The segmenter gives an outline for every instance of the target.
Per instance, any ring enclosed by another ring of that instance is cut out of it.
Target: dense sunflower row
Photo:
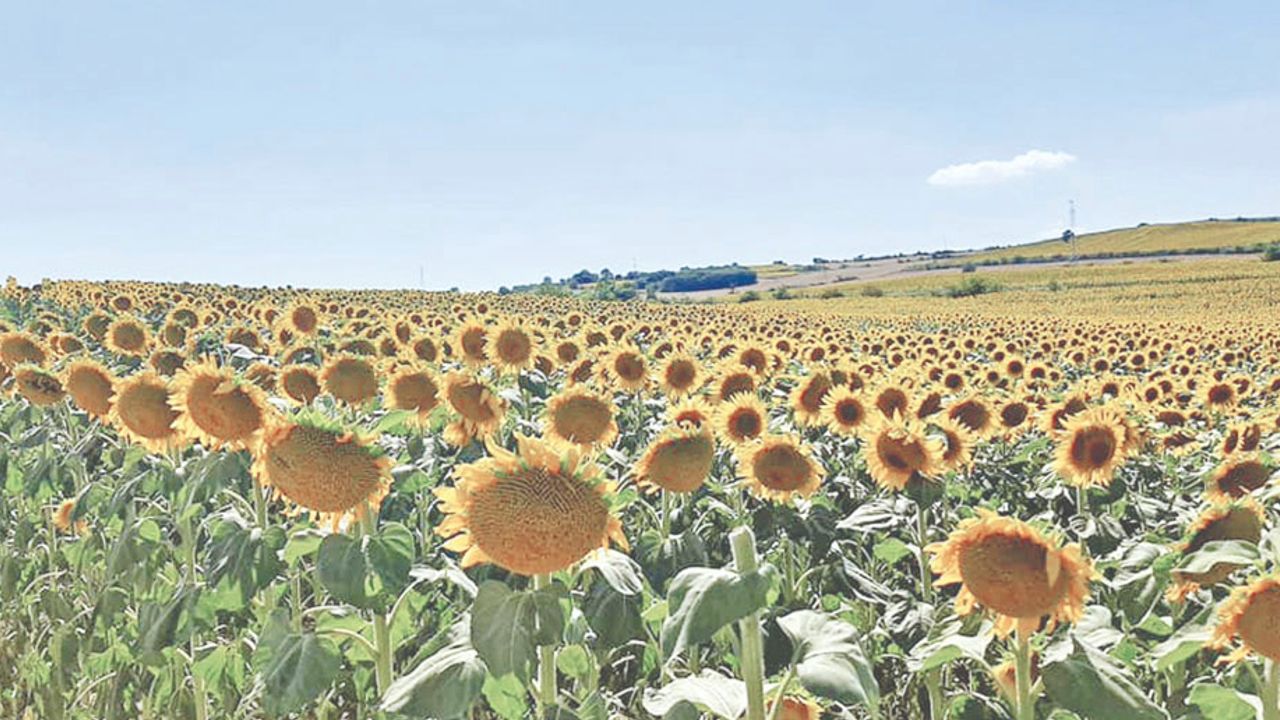
[[[0,327],[0,388],[8,403],[82,414],[150,453],[178,463],[188,453],[248,453],[253,476],[289,516],[305,513],[316,526],[333,533],[374,521],[392,490],[397,448],[371,429],[399,422],[454,449],[447,482],[432,488],[438,520],[431,529],[464,568],[488,564],[518,576],[542,578],[570,569],[611,545],[627,551],[636,539],[619,508],[626,487],[661,496],[661,515],[716,482],[719,457],[731,457],[734,474],[756,503],[805,506],[822,498],[833,478],[856,467],[874,482],[881,497],[905,493],[921,504],[920,560],[938,587],[959,586],[953,608],[960,617],[982,610],[997,637],[1015,636],[1015,663],[994,674],[1018,718],[1035,717],[1031,639],[1082,619],[1101,574],[1087,548],[1038,521],[977,508],[931,545],[921,493],[971,475],[989,449],[1042,445],[1051,451],[1050,471],[1075,493],[1076,511],[1085,514],[1085,491],[1104,491],[1130,465],[1198,458],[1210,463],[1197,512],[1176,549],[1187,556],[1219,541],[1260,542],[1267,524],[1265,489],[1275,469],[1267,450],[1280,434],[1280,324],[1268,317],[1233,324],[1195,316],[1166,319],[1013,319],[990,313],[871,316],[820,309],[597,304],[548,297],[252,289],[183,284],[49,282],[35,289],[8,288],[14,315]],[[1238,587],[1221,609],[1211,645],[1280,661],[1280,581],[1265,576]],[[1174,570],[1166,601],[1177,606],[1236,582],[1244,562]],[[69,500],[58,504],[52,521],[65,533],[92,533],[92,522]],[[813,717],[822,705],[804,693],[786,696],[780,717]],[[623,473],[612,459],[627,440],[624,427],[634,436]]]

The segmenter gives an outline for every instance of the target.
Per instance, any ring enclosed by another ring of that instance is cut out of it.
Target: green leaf
[[[592,569],[596,570],[616,592],[625,595],[637,595],[643,591],[643,582],[641,578],[639,565],[628,556],[616,550],[609,548],[595,553],[582,563],[581,570]]]
[[[450,631],[449,644],[424,660],[415,668],[395,681],[388,689],[382,700],[382,711],[447,720],[463,717],[479,696],[485,684],[486,668],[475,649],[471,646],[467,624],[459,623]]]
[[[720,675],[712,671],[704,671],[700,676],[686,677],[668,683],[658,690],[646,690],[642,703],[646,711],[657,717],[673,717],[682,710],[681,706],[689,706],[726,720],[739,720],[747,710],[746,686],[742,681]]]
[[[341,661],[339,653],[334,644],[311,633],[290,633],[273,639],[268,661],[262,672],[264,690],[261,701],[268,714],[277,716],[295,712],[319,696],[331,686],[337,676]]]
[[[582,610],[588,625],[596,633],[598,645],[605,648],[617,648],[642,635],[644,631],[643,621],[640,610],[643,597],[639,595],[625,595],[618,592],[608,583],[596,583],[592,587],[583,603]]]
[[[847,705],[863,705],[869,708],[878,707],[880,694],[874,671],[859,642],[858,630],[850,624],[825,614],[809,610],[800,610],[778,619],[779,625],[791,641],[793,648],[793,660],[801,683],[812,694]]]
[[[348,536],[339,534],[331,534],[324,538],[319,549],[317,564],[317,574],[322,584],[336,600],[366,609],[372,605],[366,591],[365,587],[368,570],[367,562],[359,541]]]
[[[513,675],[508,674],[501,677],[488,676],[485,680],[482,689],[483,694],[491,709],[505,720],[522,720],[527,712],[526,691],[523,683]]]
[[[1057,705],[1089,720],[1113,720],[1120,717],[1129,720],[1167,720],[1167,713],[1148,699],[1142,689],[1125,670],[1103,653],[1083,643],[1073,634],[1047,648],[1042,658],[1041,673],[1047,694]]]
[[[398,595],[408,583],[410,570],[415,556],[415,543],[413,535],[402,523],[390,522],[380,527],[375,535],[368,538],[366,551],[369,563],[382,581],[383,585],[387,592]]]
[[[414,411],[394,409],[389,411],[377,422],[373,428],[374,434],[388,433],[393,434],[403,429],[410,418],[414,415]]]
[[[1212,628],[1204,623],[1213,608],[1206,608],[1195,620],[1178,629],[1171,637],[1152,648],[1149,655],[1155,662],[1155,669],[1162,672],[1171,668],[1178,663],[1191,659],[1202,650],[1204,645],[1211,638]]]
[[[291,567],[295,565],[299,559],[310,556],[317,552],[325,536],[324,534],[314,529],[306,528],[293,533],[290,537],[284,549],[284,561]]]
[[[588,651],[581,645],[574,644],[567,646],[559,651],[556,656],[556,666],[559,671],[572,678],[585,678],[591,671],[591,664]]]
[[[913,552],[910,547],[901,541],[895,538],[889,538],[876,544],[873,548],[873,554],[875,558],[889,565],[892,565],[905,558],[911,556]]]
[[[962,625],[957,618],[950,622],[937,626],[932,637],[926,638],[913,647],[906,660],[908,669],[915,674],[930,671],[958,659],[965,658],[981,662],[985,660],[985,654],[994,636],[989,622],[983,624],[975,635],[971,636],[964,635],[960,632]]]
[[[178,642],[185,641],[186,637],[178,634],[183,617],[198,598],[198,591],[190,588],[179,590],[169,601],[162,603],[151,602],[143,603],[138,610],[139,645],[144,652],[157,652]]]
[[[763,564],[759,571],[742,576],[734,570],[697,567],[683,570],[672,580],[668,596],[669,615],[662,625],[661,639],[664,655],[673,659],[689,646],[709,641],[722,627],[766,606],[776,572],[771,565]]]
[[[559,644],[564,628],[564,616],[559,604],[560,593],[555,589],[514,591],[501,582],[489,580],[480,585],[472,610],[471,625],[471,642],[488,667],[491,674],[500,677],[511,673],[523,682],[531,678],[537,646]]]
[[[1192,687],[1187,699],[1188,703],[1198,708],[1203,716],[1215,720],[1255,720],[1259,715],[1258,710],[1238,691],[1212,683],[1201,683]]]
[[[1195,574],[1208,573],[1220,564],[1250,565],[1262,559],[1257,544],[1239,540],[1210,541],[1193,553],[1186,555],[1178,567],[1178,571]]]

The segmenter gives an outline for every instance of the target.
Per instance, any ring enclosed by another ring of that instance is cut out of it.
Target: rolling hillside
[[[1184,253],[1198,250],[1215,251],[1225,248],[1250,248],[1280,242],[1280,219],[1259,220],[1217,220],[1164,224],[1146,224],[1135,227],[1079,235],[1076,240],[1076,251],[1081,256],[1131,255],[1165,253]],[[974,252],[964,257],[965,262],[985,263],[1011,260],[1016,257],[1041,259],[1057,256],[1071,256],[1072,247],[1057,238],[1034,243]]]

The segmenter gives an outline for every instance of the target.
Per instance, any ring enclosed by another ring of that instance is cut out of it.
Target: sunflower
[[[1280,660],[1280,578],[1269,576],[1258,579],[1247,586],[1235,588],[1229,598],[1218,609],[1218,623],[1207,646],[1212,649],[1223,650],[1230,648],[1238,637],[1242,644],[1225,657],[1219,659],[1218,664],[1244,661],[1252,652],[1274,661]]]
[[[950,472],[961,471],[967,468],[973,461],[973,453],[977,440],[967,427],[959,423],[948,419],[937,423],[936,427],[942,439],[942,451],[939,461],[939,468],[941,472]]]
[[[303,303],[297,303],[286,310],[284,317],[288,327],[294,332],[303,335],[313,335],[318,331],[320,320],[320,314],[315,308]]]
[[[152,371],[146,370],[125,378],[116,380],[114,390],[115,397],[109,416],[110,423],[125,437],[136,444],[152,452],[161,453],[181,446],[182,436],[174,426],[179,414],[170,405],[171,391],[166,380]]]
[[[638,484],[652,491],[661,489],[677,493],[690,493],[700,488],[710,474],[715,454],[715,441],[710,429],[705,426],[700,427],[677,426],[668,429],[652,442],[636,465],[635,474]]]
[[[486,350],[487,342],[487,330],[483,324],[474,321],[465,323],[459,327],[454,336],[453,346],[457,351],[461,360],[471,367],[478,367],[489,361]]]
[[[320,380],[324,391],[340,401],[352,406],[359,406],[374,398],[378,392],[378,376],[373,366],[365,359],[350,355],[342,355],[331,359],[325,364],[320,374]]]
[[[1015,629],[1026,635],[1036,631],[1047,616],[1049,631],[1059,622],[1071,622],[1081,619],[1089,593],[1089,582],[1095,575],[1092,565],[1075,543],[1062,548],[1057,539],[1046,536],[1029,524],[979,508],[976,517],[964,519],[946,541],[926,546],[924,551],[932,555],[931,568],[938,576],[934,586],[962,585],[954,603],[957,615],[969,615],[979,604],[997,614],[995,633],[1003,638]]]
[[[67,499],[62,501],[54,512],[51,520],[54,526],[58,531],[66,533],[74,532],[84,536],[88,531],[88,523],[85,519],[73,520],[75,510],[77,504],[75,499]]]
[[[111,323],[107,331],[106,342],[108,348],[118,355],[133,357],[142,357],[146,354],[150,341],[149,335],[146,325],[131,316],[121,316]]]
[[[998,429],[998,416],[984,400],[977,396],[971,396],[952,404],[947,410],[945,417],[965,427],[976,437],[985,438]]]
[[[527,369],[533,365],[535,344],[533,336],[523,325],[514,320],[508,319],[498,324],[487,338],[488,345],[487,352],[497,369],[514,372]]]
[[[437,534],[448,539],[444,547],[450,551],[463,553],[461,564],[464,568],[487,562],[524,576],[548,574],[567,569],[596,549],[607,547],[611,540],[625,549],[627,545],[620,521],[609,510],[614,488],[597,465],[585,458],[582,449],[516,434],[517,450],[513,453],[490,442],[489,457],[455,468],[457,480],[453,487],[434,489],[446,518],[436,529]]]
[[[454,371],[444,377],[445,398],[456,419],[445,428],[444,436],[447,442],[456,446],[464,446],[473,439],[487,437],[497,430],[505,417],[505,405],[497,395],[482,381],[469,373]]]
[[[741,445],[761,437],[768,429],[768,415],[767,408],[754,393],[743,392],[736,395],[720,405],[716,412],[714,423],[717,431],[723,439],[735,445]]]
[[[1265,517],[1263,509],[1254,499],[1246,497],[1242,500],[1214,506],[1204,510],[1188,528],[1186,541],[1177,548],[1182,553],[1193,553],[1209,542],[1228,540],[1241,540],[1256,543],[1260,540]],[[1181,602],[1191,593],[1202,587],[1208,587],[1220,583],[1242,566],[1231,563],[1218,563],[1204,573],[1196,573],[1175,570],[1171,572],[1173,582],[1165,596],[1172,602]]]
[[[686,425],[697,427],[709,425],[712,421],[716,412],[702,398],[690,396],[677,403],[670,405],[668,409],[668,416],[672,424],[677,426]]]
[[[769,700],[765,715],[776,720],[821,720],[822,714],[822,709],[820,705],[811,699],[799,696],[789,695],[781,699],[781,707],[775,711],[774,707],[776,700]]]
[[[823,403],[833,386],[829,374],[823,371],[819,371],[810,375],[795,386],[790,395],[790,405],[797,423],[802,426],[811,426],[819,424],[823,419],[822,411]]]
[[[238,380],[230,369],[216,367],[207,361],[181,371],[173,381],[170,402],[179,413],[177,426],[189,439],[200,442],[205,448],[212,450],[228,447],[235,449],[247,449],[254,443],[267,418],[268,404],[261,390],[248,382]]]
[[[785,503],[795,494],[806,498],[816,492],[823,480],[823,471],[810,452],[796,437],[789,435],[765,435],[759,442],[740,445],[737,452],[738,473],[754,496]]]
[[[623,345],[607,355],[602,371],[605,380],[611,382],[623,391],[634,392],[643,389],[646,385],[649,379],[647,362],[643,354],[636,348],[628,345]]]
[[[890,384],[880,388],[874,395],[874,404],[884,418],[892,418],[896,416],[906,416],[912,403],[906,388],[894,384]]]
[[[335,532],[353,517],[362,517],[366,509],[375,510],[389,491],[391,461],[370,441],[326,420],[308,414],[287,420],[274,422],[263,432],[254,452],[253,473],[262,486],[271,488],[294,506],[293,512],[308,511],[319,523],[328,522]]]
[[[82,359],[71,362],[63,371],[63,383],[76,406],[92,417],[105,420],[109,413],[112,401],[114,377],[105,367],[95,361]]]
[[[421,424],[441,403],[440,381],[430,371],[423,367],[405,366],[392,372],[387,380],[387,404],[394,409],[413,411]]]
[[[732,370],[722,375],[716,382],[716,388],[715,399],[719,402],[724,402],[741,393],[754,393],[756,389],[756,378],[747,370]]]
[[[879,485],[888,489],[903,490],[912,476],[932,477],[940,471],[940,462],[944,449],[940,440],[926,435],[922,426],[915,422],[898,417],[893,419],[880,419],[866,429],[862,454],[867,466],[868,472]]]
[[[548,400],[543,417],[544,434],[552,438],[580,446],[610,446],[618,434],[618,427],[615,419],[616,411],[612,403],[605,397],[584,388],[569,388]]]
[[[162,348],[153,352],[148,359],[148,364],[158,373],[166,377],[172,377],[186,365],[186,356],[177,350],[166,348]]]
[[[12,368],[24,362],[42,366],[48,359],[48,352],[37,338],[29,333],[17,332],[8,332],[0,335],[0,361]]]
[[[1258,450],[1260,445],[1264,430],[1263,426],[1258,423],[1247,423],[1233,426],[1228,429],[1219,448],[1221,456],[1225,458],[1237,452],[1248,453]]]
[[[321,388],[318,373],[311,367],[299,364],[293,364],[285,367],[279,372],[279,386],[288,399],[300,405],[309,405],[321,392]]]
[[[854,436],[860,431],[868,417],[868,411],[865,403],[860,394],[853,391],[846,387],[842,386],[833,389],[825,398],[822,407],[822,414],[825,419],[829,429],[841,435]]]
[[[659,373],[660,385],[663,391],[670,397],[680,397],[688,395],[696,391],[701,384],[702,378],[702,371],[698,361],[686,353],[673,353],[666,358]]]
[[[1102,407],[1082,412],[1072,416],[1064,423],[1055,453],[1054,470],[1071,485],[1082,486],[1109,486],[1116,470],[1124,462],[1126,451],[1126,423],[1117,411]]]
[[[16,367],[13,373],[17,391],[29,402],[36,406],[51,406],[60,402],[65,396],[65,389],[61,380],[57,375],[37,365],[29,363],[25,363]]]
[[[1267,484],[1274,469],[1255,454],[1241,455],[1237,454],[1217,467],[1208,477],[1206,495],[1210,501],[1221,501],[1244,497]]]

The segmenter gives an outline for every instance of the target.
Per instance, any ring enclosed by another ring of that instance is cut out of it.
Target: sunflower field
[[[1026,289],[956,301],[918,297],[701,305],[591,302],[553,296],[242,288],[189,284],[54,281],[4,288],[0,310],[0,718],[604,719],[1154,720],[1183,718],[1280,720],[1280,542],[1274,506],[1280,418],[1280,274],[1237,263],[1206,272],[1152,266],[1141,286],[1108,286],[1086,271],[1080,288]]]

